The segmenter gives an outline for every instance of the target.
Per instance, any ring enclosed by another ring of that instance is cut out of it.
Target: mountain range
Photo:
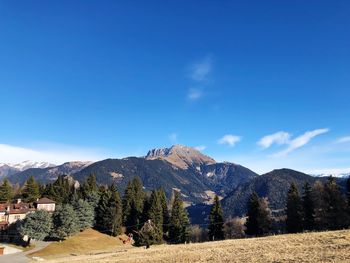
[[[75,161],[71,162],[67,162],[61,165],[55,166],[49,166],[42,168],[34,167],[26,169],[8,176],[10,182],[14,183],[18,183],[21,185],[25,183],[29,176],[33,176],[38,182],[43,183],[49,183],[55,181],[59,175],[72,175],[78,172],[92,163],[93,162],[86,162]]]
[[[28,160],[23,162],[15,164],[4,163],[0,163],[0,178],[2,177],[9,176],[28,169],[33,168],[38,168],[42,169],[44,168],[53,167],[57,165],[45,162],[38,162],[28,161]]]
[[[196,222],[196,218],[203,221],[209,210],[211,202],[216,193],[222,200],[223,209],[226,217],[241,216],[246,212],[246,204],[250,194],[254,191],[263,197],[268,197],[270,206],[274,210],[283,209],[287,192],[291,182],[295,182],[300,190],[305,182],[313,183],[317,180],[325,180],[325,177],[315,177],[296,171],[288,169],[279,169],[260,175],[241,165],[228,162],[217,162],[212,158],[193,148],[181,145],[175,145],[169,148],[152,149],[144,157],[131,157],[120,159],[108,159],[96,162],[69,162],[56,166],[46,163],[34,163],[26,162],[21,165],[12,166],[7,164],[0,165],[0,176],[9,178],[11,182],[23,185],[29,176],[34,176],[36,180],[42,183],[53,182],[60,175],[69,175],[75,180],[81,183],[91,174],[95,174],[97,183],[107,185],[114,183],[122,194],[130,180],[137,175],[142,179],[145,191],[149,191],[155,188],[163,187],[169,199],[174,190],[179,191],[187,206],[192,219]]]

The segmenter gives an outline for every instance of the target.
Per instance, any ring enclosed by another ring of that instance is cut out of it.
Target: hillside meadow
[[[39,256],[51,262],[142,262],[310,262],[314,263],[319,262],[350,262],[350,230],[307,233],[272,236],[259,238],[239,239],[211,242],[191,244],[173,245],[163,245],[153,246],[149,249],[133,247],[129,245],[124,245],[117,241],[113,249],[109,242],[108,249],[103,250],[100,243],[97,251],[93,251],[93,246],[89,246],[88,250],[75,248],[75,254],[68,254],[59,249],[59,244],[55,248],[49,246],[42,251],[35,253],[34,256]],[[99,244],[95,236],[94,244]],[[60,253],[55,254],[55,250]],[[82,238],[80,241],[85,242]]]

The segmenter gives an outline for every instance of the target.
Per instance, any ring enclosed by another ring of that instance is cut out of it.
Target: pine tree
[[[252,193],[248,202],[247,209],[247,219],[245,224],[246,228],[246,234],[249,235],[258,236],[263,235],[269,232],[271,228],[271,211],[268,206],[267,198],[259,198],[256,192]]]
[[[33,176],[30,176],[26,182],[24,187],[22,191],[22,196],[25,202],[32,202],[36,200],[36,199],[40,197],[39,186],[37,182],[35,180]]]
[[[3,202],[9,202],[13,199],[14,195],[14,192],[12,186],[7,178],[6,177],[0,187],[0,201]]]
[[[249,199],[247,207],[247,218],[245,226],[246,226],[246,234],[248,235],[252,235],[257,236],[259,232],[258,218],[259,214],[259,206],[260,206],[259,202],[259,198],[257,194],[258,193],[252,193]]]
[[[123,221],[126,228],[127,233],[130,233],[139,230],[142,226],[141,222],[143,217],[143,209],[145,197],[143,190],[143,186],[140,177],[136,177],[131,181],[129,182],[124,194],[123,203]]]
[[[56,201],[57,195],[55,191],[54,187],[52,183],[48,183],[50,184],[47,184],[44,191],[42,196],[43,196]]]
[[[60,175],[52,185],[53,190],[51,189],[48,190],[55,196],[52,196],[53,200],[55,200],[58,204],[69,203],[70,199],[72,192],[71,194],[72,189],[68,180],[64,175]]]
[[[85,198],[83,199],[86,200],[95,210],[97,206],[100,198],[100,193],[98,191],[94,191],[92,192]]]
[[[223,213],[219,199],[220,198],[216,195],[215,194],[214,203],[211,209],[211,211],[209,217],[210,222],[209,229],[209,239],[212,240],[220,240],[224,239],[224,233],[223,228],[224,222],[223,217]]]
[[[314,202],[312,196],[312,189],[309,183],[307,181],[304,185],[303,190],[302,202],[303,206],[303,226],[304,230],[314,230],[315,226],[315,209]]]
[[[271,230],[272,221],[271,210],[270,210],[268,201],[267,197],[263,198],[260,198],[259,201],[259,206],[258,213],[259,211],[258,221],[259,231],[259,235],[263,235],[267,233]]]
[[[345,198],[340,191],[335,179],[336,178],[330,177],[324,187],[324,199],[326,210],[325,212],[327,228],[333,230],[345,228],[347,225],[347,207]]]
[[[288,233],[295,233],[300,232],[302,231],[303,217],[303,210],[302,201],[297,188],[295,184],[293,183],[292,183],[288,192],[287,197],[286,212],[287,216],[286,223],[286,228]]]
[[[164,189],[162,188],[161,188],[157,191],[159,192],[159,196],[162,208],[163,220],[163,238],[166,238],[169,228],[169,220],[170,220],[169,216],[169,212],[167,204],[167,201]]]
[[[121,234],[122,224],[122,204],[120,196],[113,184],[110,188],[111,194],[108,204],[109,207],[107,215],[110,217],[110,227],[109,225],[111,235],[116,236],[120,234]]]
[[[138,237],[135,244],[138,246],[146,246],[146,248],[148,248],[152,245],[155,244],[159,244],[159,230],[155,223],[150,219],[146,221],[143,226],[138,233]]]
[[[64,239],[78,232],[79,232],[79,227],[78,218],[74,209],[70,204],[62,204],[64,205],[57,206],[57,207],[53,215],[53,221],[54,227],[53,232],[53,236],[59,239]]]
[[[322,230],[326,229],[326,206],[324,198],[325,193],[324,189],[324,185],[319,181],[316,181],[313,186],[312,189],[312,198],[314,205],[314,209],[315,215],[314,213],[315,223],[315,229],[318,230]]]
[[[119,235],[121,233],[122,221],[122,206],[119,194],[116,189],[114,184],[107,189],[102,190],[101,196],[97,207],[96,208],[96,228],[102,232],[115,236]]]
[[[95,220],[95,228],[102,232],[107,233],[109,230],[108,226],[110,222],[109,223],[109,219],[105,216],[109,209],[109,201],[111,197],[111,192],[106,188],[104,187],[100,189],[100,196],[98,204],[95,209],[95,215],[96,213]]]
[[[174,197],[174,201],[172,207],[170,220],[169,237],[170,241],[173,243],[185,243],[188,237],[188,229],[189,223],[188,214],[185,208],[184,207],[182,199],[181,201],[180,193],[176,192]]]
[[[87,184],[87,188],[88,192],[90,192],[97,191],[98,189],[96,179],[96,175],[94,174],[90,174],[87,179],[86,184]]]
[[[96,178],[95,174],[90,174],[87,178],[85,182],[83,183],[82,184],[80,188],[80,192],[83,198],[86,199],[88,198],[90,194],[94,192],[98,192],[98,187],[96,182]]]
[[[161,201],[160,192],[157,190],[153,190],[151,194],[149,202],[149,206],[146,212],[147,212],[147,219],[152,221],[152,223],[157,227],[153,230],[155,231],[154,236],[154,238],[155,242],[159,243],[162,241],[163,235],[163,209]]]
[[[74,200],[73,205],[77,218],[77,223],[80,231],[92,227],[94,223],[94,216],[95,216],[93,207],[86,201],[82,199],[79,199],[75,201]]]
[[[19,231],[23,236],[26,235],[28,236],[28,240],[27,245],[29,245],[31,240],[31,239],[40,240],[44,240],[50,234],[52,227],[52,218],[50,214],[46,211],[44,210],[38,210],[34,212],[27,215],[25,219],[21,222],[20,221]]]

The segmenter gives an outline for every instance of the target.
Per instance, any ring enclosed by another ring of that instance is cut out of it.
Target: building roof
[[[10,206],[10,210],[6,212],[8,212],[8,214],[25,214],[36,209],[34,207],[31,203],[19,203],[17,204],[11,204]]]
[[[55,204],[55,201],[52,200],[48,198],[44,197],[45,198],[42,198],[35,202],[37,204]]]

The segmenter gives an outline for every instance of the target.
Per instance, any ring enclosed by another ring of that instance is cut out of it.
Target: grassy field
[[[115,251],[116,248],[123,246],[124,248],[131,247],[131,245],[124,245],[120,237],[113,237],[108,235],[102,234],[94,229],[88,229],[80,233],[61,242],[53,242],[49,245],[43,249],[34,253],[30,254],[30,256],[41,257],[47,259],[61,257],[68,257],[90,253],[95,253],[108,252]],[[121,236],[121,238],[126,239],[126,236]]]
[[[149,249],[137,248],[125,245],[115,245],[113,251],[109,250],[102,251],[95,253],[89,252],[75,256],[56,257],[52,255],[57,252],[50,249],[51,257],[45,257],[52,259],[48,262],[153,262],[277,262],[350,262],[350,230],[336,231],[313,233],[295,234],[274,236],[259,238],[228,240],[223,241],[181,245],[165,245],[153,246]],[[40,255],[40,251],[36,254]]]

